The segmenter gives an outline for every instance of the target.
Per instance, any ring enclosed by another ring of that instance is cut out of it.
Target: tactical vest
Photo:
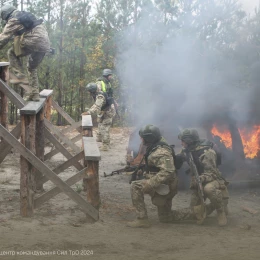
[[[152,172],[156,173],[159,172],[160,168],[153,166],[149,166],[148,163],[148,159],[149,155],[159,147],[164,147],[171,151],[173,158],[175,167],[176,167],[175,162],[175,157],[174,145],[168,145],[167,143],[160,140],[160,141],[156,143],[151,145],[148,147],[147,148],[146,152],[144,156],[145,160],[145,166],[146,172]]]
[[[106,87],[106,83],[102,80],[100,80],[101,82],[101,88],[102,92],[107,93],[107,94],[109,97],[113,97],[113,90],[111,86],[110,82],[108,82],[109,86],[108,90]]]
[[[16,18],[22,24],[24,28],[16,33],[18,36],[23,34],[24,32],[32,30],[35,27],[43,23],[43,19],[37,19],[34,15],[29,12],[23,11],[18,11],[17,13],[16,11],[12,17],[12,18]]]
[[[202,147],[201,149],[197,150],[191,152],[193,157],[194,162],[197,168],[199,174],[200,176],[203,172],[204,174],[204,167],[202,163],[201,163],[199,159],[201,155],[205,153],[205,150],[212,149],[215,151],[216,155],[216,164],[218,167],[221,163],[221,154],[217,148],[217,146],[213,143],[208,140],[201,140],[199,145]]]

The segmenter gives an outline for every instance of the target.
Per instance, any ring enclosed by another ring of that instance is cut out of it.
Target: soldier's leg
[[[131,195],[133,206],[134,206],[136,210],[137,218],[135,221],[129,222],[128,221],[127,226],[132,227],[149,227],[150,225],[148,219],[146,207],[144,201],[144,195],[145,193],[143,189],[143,182],[145,182],[141,180],[139,181],[133,181],[131,184]]]
[[[224,207],[224,203],[222,193],[220,189],[220,185],[219,185],[218,181],[213,181],[209,183],[207,183],[204,187],[204,193],[207,198],[209,198],[210,201],[212,205],[216,208],[218,219],[218,223],[220,226],[224,226],[227,224],[227,220]]]
[[[112,122],[112,118],[104,118],[102,122],[101,128],[100,131],[101,129],[102,141],[102,145],[101,150],[105,151],[109,150],[110,138],[110,130]]]
[[[98,130],[96,136],[97,136],[96,141],[98,142],[102,142],[101,127],[102,129],[102,122],[99,122],[98,125]]]
[[[29,100],[34,101],[39,101],[39,90],[38,81],[37,68],[43,59],[45,55],[45,53],[41,52],[34,52],[30,54],[28,62],[28,68],[27,66],[29,78],[29,83],[31,87],[31,93],[29,97]]]
[[[172,206],[172,198],[163,199],[162,195],[160,199],[158,195],[155,195],[152,199],[152,203],[157,206],[158,217],[160,222],[165,223],[169,223],[173,221],[173,216],[171,208]],[[157,197],[159,198],[156,198]]]

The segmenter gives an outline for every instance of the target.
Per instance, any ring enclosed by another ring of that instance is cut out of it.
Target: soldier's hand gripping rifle
[[[115,170],[108,174],[104,172],[104,177],[107,177],[112,176],[116,174],[118,174],[118,175],[124,172],[128,172],[135,171],[139,166],[140,165],[136,165],[132,166],[127,166],[123,168],[116,170]]]
[[[144,156],[143,157],[141,161],[134,171],[131,176],[131,180],[130,178],[129,184],[131,184],[133,180],[134,181],[143,179],[143,174],[139,174],[138,172],[139,170],[143,170],[145,166],[145,164],[143,164]]]
[[[196,166],[193,159],[192,153],[190,151],[186,151],[187,159],[188,165],[189,163],[191,173],[194,175],[198,189],[198,194],[201,202],[201,206],[205,208],[204,194],[203,189],[202,183]]]

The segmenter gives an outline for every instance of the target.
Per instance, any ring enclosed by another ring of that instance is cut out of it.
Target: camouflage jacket
[[[219,177],[222,175],[221,174],[217,166],[217,156],[215,151],[211,148],[210,148],[203,146],[198,145],[191,150],[193,157],[194,162],[200,175],[204,174],[209,175],[214,175],[215,177]],[[184,148],[181,152],[182,157],[185,162],[186,160],[186,153]]]
[[[176,172],[173,159],[172,152],[168,148],[161,146],[159,146],[153,150],[149,155],[147,159],[148,163],[148,166],[152,168],[154,167],[158,169],[158,173],[154,174],[153,173],[149,174],[146,173],[145,176],[147,179],[147,175],[149,175],[149,179],[148,181],[152,188],[156,188],[157,187],[161,184],[169,184],[176,179]]]
[[[21,48],[26,48],[32,51],[37,52],[48,52],[50,49],[50,43],[49,39],[48,34],[44,25],[40,24],[29,31],[26,31],[23,35],[19,36],[16,36],[21,38]],[[14,11],[9,19],[2,32],[0,35],[0,48],[3,48],[11,39],[18,34],[16,33],[24,28],[21,24],[18,19],[14,18],[15,17],[15,13],[20,11]]]
[[[113,105],[110,106],[110,108],[104,111],[102,111],[102,107],[106,104],[106,99],[104,95],[100,93],[96,96],[96,97],[95,103],[93,105],[88,111],[91,115],[96,114],[97,114],[97,116],[112,118],[115,116],[115,109]]]

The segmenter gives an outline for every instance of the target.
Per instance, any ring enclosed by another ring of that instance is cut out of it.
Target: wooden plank
[[[62,108],[53,100],[52,99],[52,104],[53,108],[57,110],[57,112],[61,114],[67,122],[71,124],[75,123],[75,122]]]
[[[77,128],[80,128],[78,129],[80,132],[81,129],[82,121],[78,121],[80,122],[76,122],[72,124],[72,125],[66,128],[61,131],[64,135],[65,134],[72,131]]]
[[[100,152],[95,139],[94,137],[83,137],[83,149],[84,147],[85,160],[92,161],[97,161],[101,160],[101,157]]]
[[[82,126],[83,130],[87,129],[91,129],[93,128],[93,124],[91,115],[83,115],[82,118]]]
[[[45,126],[52,132],[57,135],[62,142],[66,144],[73,150],[77,153],[79,153],[81,150],[78,146],[74,144],[71,140],[61,133],[60,130],[53,126],[49,121],[45,119]]]
[[[24,108],[25,102],[22,97],[18,94],[2,80],[0,78],[0,91],[4,93],[10,100],[11,102],[15,104],[18,109]]]
[[[40,97],[45,98],[46,98],[53,94],[53,90],[49,89],[45,89],[43,90],[39,93]]]
[[[9,143],[4,140],[2,140],[0,144],[0,163],[2,163],[5,158],[10,152],[12,148],[12,147]],[[21,123],[19,122],[16,126],[11,132],[11,134],[15,136],[18,139],[20,137],[21,133]]]
[[[46,138],[55,145],[56,148],[68,159],[72,158],[73,157],[59,141],[48,131],[49,130],[45,128],[45,132],[44,133]],[[80,163],[76,162],[75,163],[73,166],[79,170],[81,170],[83,167]]]
[[[59,149],[54,149],[54,150],[50,152],[45,155],[44,160],[47,160],[51,158],[55,155],[59,153],[60,153]],[[82,139],[82,135],[80,133],[79,135],[71,139],[71,141],[75,143],[76,142]],[[68,147],[66,144],[63,146],[64,148]]]
[[[9,66],[10,64],[10,62],[0,62],[0,67]]]
[[[36,168],[47,176],[49,179],[51,181],[70,198],[80,206],[83,211],[84,212],[90,216],[95,220],[99,219],[98,218],[98,211],[90,204],[86,201],[76,192],[66,183],[64,182],[40,160],[28,149],[24,146],[12,135],[0,124],[0,136],[1,136],[13,147],[18,150],[20,154],[21,154]]]
[[[84,151],[81,152],[73,157],[69,159],[64,163],[60,165],[54,169],[52,170],[57,174],[58,174],[62,172],[71,166],[73,166],[75,163],[84,158]],[[49,179],[44,176],[43,176],[39,182],[43,184],[47,182],[48,180]]]
[[[44,202],[46,202],[55,196],[61,193],[62,192],[60,188],[56,187],[55,187],[40,196],[34,200],[34,204],[35,208],[39,208]],[[73,185],[82,179],[83,177],[87,179],[86,173],[87,167],[76,173],[76,174],[65,181],[67,185],[71,186]]]
[[[43,107],[46,99],[44,98],[40,98],[40,101],[36,102],[32,101],[27,103],[21,110],[20,108],[20,114],[29,115],[36,115]]]

